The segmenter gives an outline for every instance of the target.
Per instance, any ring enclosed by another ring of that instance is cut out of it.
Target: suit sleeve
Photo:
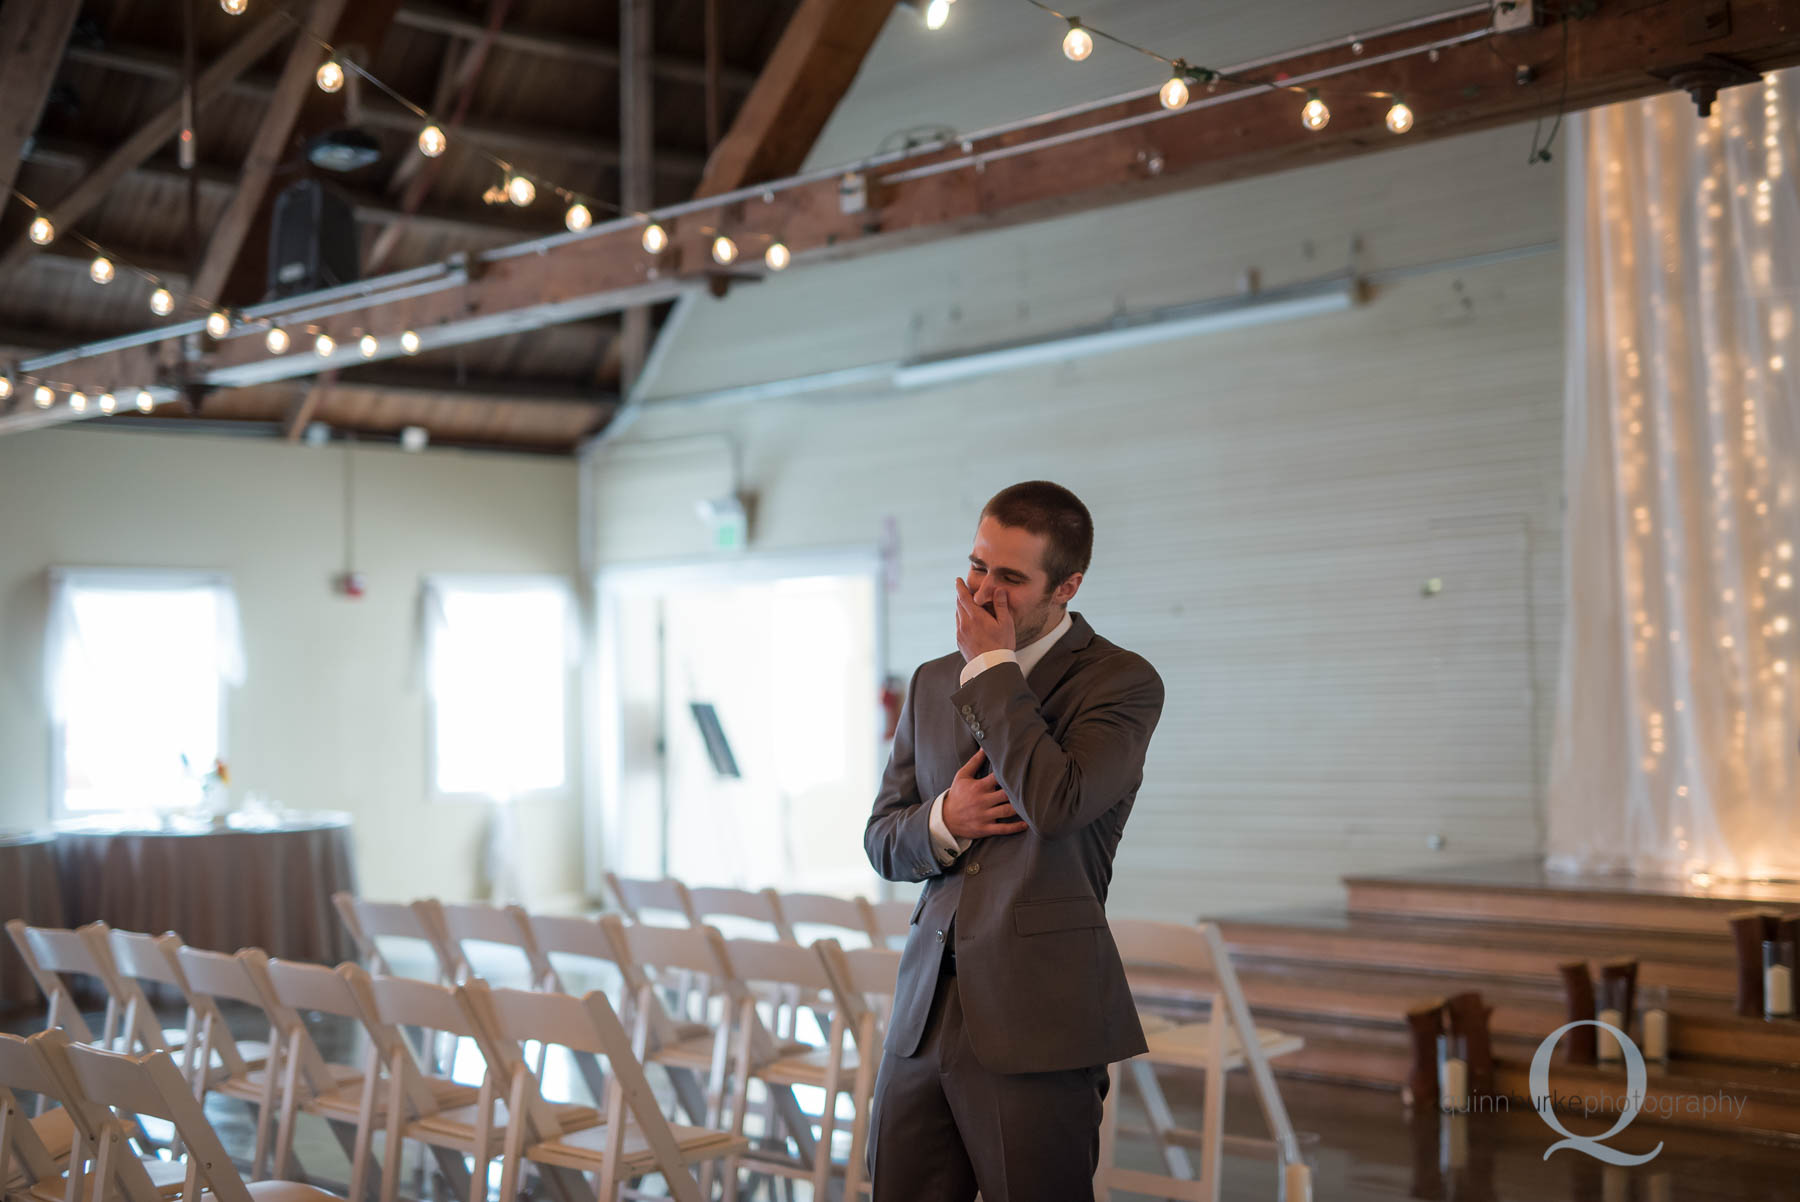
[[[886,880],[916,883],[943,872],[934,850],[930,829],[930,804],[920,797],[915,773],[914,752],[914,723],[919,672],[914,671],[897,724],[890,758],[865,831],[865,851],[874,869]]]
[[[1053,840],[1081,829],[1100,817],[1140,784],[1149,740],[1160,716],[1164,698],[1163,682],[1146,660],[1129,652],[1119,652],[1119,661],[1067,728],[1061,741],[1053,737],[1018,666],[1001,663],[974,677],[954,694],[955,709],[977,738],[1015,810],[1037,836]]]

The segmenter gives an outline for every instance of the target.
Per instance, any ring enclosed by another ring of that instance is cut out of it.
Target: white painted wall
[[[0,438],[0,760],[0,828],[36,825],[50,818],[47,730],[41,673],[48,567],[57,564],[211,568],[232,574],[241,608],[249,679],[230,699],[228,759],[238,793],[256,789],[293,807],[348,810],[354,817],[361,888],[377,898],[474,897],[487,826],[486,806],[427,802],[425,708],[414,667],[416,601],[421,577],[436,572],[534,572],[574,576],[576,569],[576,471],[569,461],[439,452],[411,456],[386,447],[355,449],[357,565],[367,578],[367,596],[352,602],[331,591],[342,562],[344,447],[316,449],[248,439],[62,428]],[[525,806],[524,841],[533,898],[550,900],[579,889],[579,789],[566,798]]]
[[[994,490],[1022,478],[1053,477],[1084,497],[1099,526],[1095,561],[1076,605],[1106,637],[1148,655],[1168,684],[1167,706],[1114,882],[1114,912],[1186,917],[1337,898],[1340,873],[1493,858],[1536,850],[1560,615],[1561,173],[1524,164],[1530,130],[1514,127],[838,264],[806,267],[691,309],[650,389],[663,400],[593,462],[594,553],[602,564],[703,555],[706,539],[692,502],[727,490],[734,441],[758,501],[751,545],[765,549],[877,543],[889,518],[899,530],[899,586],[888,596],[888,670],[899,673],[953,648],[951,579],[963,569],[977,510]],[[1249,267],[1269,286],[1342,270],[1354,238],[1362,271],[1423,270],[1374,288],[1370,304],[1349,313],[1160,346],[901,396],[887,389],[731,406],[672,405],[670,396],[1045,333],[1143,307],[1230,294]],[[1499,252],[1499,261],[1431,269],[1430,264]],[[1428,577],[1442,577],[1442,596],[1420,596]]]

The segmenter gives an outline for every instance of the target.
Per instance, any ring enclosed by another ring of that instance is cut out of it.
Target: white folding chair
[[[703,1195],[690,1170],[693,1164],[714,1161],[746,1146],[729,1133],[715,1129],[670,1125],[663,1116],[631,1041],[604,993],[595,990],[582,997],[488,988],[482,981],[471,981],[463,990],[473,1013],[495,1043],[492,1067],[507,1066],[509,1121],[504,1142],[500,1198],[519,1197],[518,1180],[525,1161],[550,1169],[594,1174],[598,1202],[616,1202],[625,1182],[654,1172],[664,1178],[669,1195],[683,1202],[699,1202]],[[595,1059],[604,1058],[609,1071],[604,1095],[602,1123],[575,1132],[561,1130],[517,1048],[528,1041],[553,1044]]]
[[[825,1042],[820,1046],[780,1040],[777,1031],[798,1027],[791,1019],[785,1024],[778,1012],[766,1024],[758,1008],[771,993],[814,999],[831,996],[831,982],[819,953],[797,944],[742,939],[727,941],[719,952],[726,965],[727,995],[734,1008],[733,1096],[730,1129],[734,1136],[746,1137],[751,1082],[761,1082],[772,1103],[765,1111],[763,1135],[742,1158],[761,1171],[811,1183],[814,1198],[826,1198],[833,1169],[831,1153],[839,1099],[846,1086],[845,1072],[854,1075],[858,1068],[855,1052],[846,1053],[847,1016],[829,1001],[820,1017]],[[815,1137],[811,1117],[798,1108],[773,1105],[798,1085],[820,1090],[823,1098]],[[725,1202],[735,1202],[739,1187],[739,1156],[728,1159]],[[788,1151],[789,1138],[804,1152],[796,1156]],[[797,1112],[802,1125],[792,1124]]]
[[[447,984],[455,984],[463,967],[461,958],[443,925],[441,904],[429,898],[406,903],[370,901],[341,891],[333,895],[333,903],[370,973],[387,976],[421,976]],[[402,946],[391,957],[381,944],[385,940],[400,940]],[[409,972],[409,967],[423,972]]]
[[[199,1065],[207,1064],[210,1077],[241,1080],[265,1063],[270,1049],[264,1041],[235,1041],[214,998],[194,992],[180,964],[181,938],[172,932],[155,935],[111,929],[105,933],[110,960],[116,970],[121,992],[128,986],[134,991],[129,1003],[142,1006],[149,1004],[138,983],[146,981],[179,993],[187,1008],[186,1026],[179,1042],[183,1074],[200,1085]],[[201,1029],[208,1031],[207,1046],[202,1050]]]
[[[704,997],[697,1015],[689,1009],[695,999],[687,992],[658,984],[678,974],[713,979],[723,971],[717,950],[723,939],[710,927],[686,928],[626,924],[616,915],[604,915],[599,926],[614,946],[614,960],[625,971],[627,982],[634,982],[633,1014],[641,1014],[645,1043],[637,1052],[645,1062],[658,1064],[668,1073],[683,1112],[694,1126],[717,1127],[723,1103],[730,1030],[730,1008],[721,1006],[719,1015],[708,1014]],[[664,992],[670,992],[675,1009],[665,1005]]]
[[[48,1003],[47,1025],[65,1029],[72,1039],[86,1043],[98,1041],[110,1043],[118,1036],[120,1008],[107,982],[112,970],[103,961],[104,951],[97,954],[91,940],[75,930],[29,926],[21,918],[7,921],[6,928],[28,970]],[[101,1033],[97,1038],[84,1018],[69,977],[88,977],[98,984],[107,998]]]
[[[560,990],[557,973],[533,935],[528,912],[516,905],[501,907],[482,904],[438,903],[438,912],[446,935],[459,957],[461,972],[457,983],[475,976],[493,983],[501,973],[527,983],[529,988],[539,990]]]
[[[783,913],[779,894],[772,887],[756,891],[722,887],[694,887],[687,890],[694,925],[713,925],[729,938],[745,937],[775,939],[794,942],[794,935]]]
[[[849,898],[815,893],[782,893],[779,897],[779,905],[794,941],[809,944],[826,937],[837,940],[841,946],[857,946],[871,943],[873,938],[870,902],[860,897]]]
[[[917,899],[909,900],[903,899],[869,903],[870,931],[874,946],[902,946],[910,933],[912,915],[917,904]]]
[[[287,1181],[245,1183],[171,1058],[164,1050],[133,1056],[70,1042],[61,1031],[53,1030],[34,1038],[44,1040],[44,1055],[66,1092],[61,1101],[99,1119],[92,1199],[97,1202],[118,1191],[131,1202],[153,1202],[159,1196],[149,1172],[129,1148],[130,1130],[113,1114],[98,1117],[108,1110],[157,1118],[173,1124],[179,1145],[186,1150],[186,1169],[180,1195],[182,1202],[201,1202],[203,1190],[218,1202],[341,1202],[336,1196],[308,1185]]]
[[[1110,1065],[1111,1084],[1105,1103],[1095,1198],[1107,1202],[1114,1189],[1187,1202],[1218,1202],[1222,1151],[1272,1155],[1282,1167],[1280,1179],[1288,1202],[1308,1202],[1311,1196],[1310,1175],[1269,1066],[1269,1059],[1301,1049],[1303,1039],[1254,1024],[1223,942],[1213,924],[1186,925],[1136,920],[1115,920],[1109,925],[1127,971],[1154,972],[1163,980],[1173,973],[1192,982],[1187,991],[1210,999],[1206,1021],[1180,1024],[1152,1018],[1145,1022],[1148,1051],[1126,1063],[1145,1107],[1152,1137],[1162,1154],[1167,1174],[1121,1168],[1115,1163],[1122,1066]],[[1224,1136],[1225,1074],[1236,1068],[1248,1068],[1271,1134],[1269,1140]],[[1204,1072],[1202,1128],[1197,1132],[1177,1127],[1156,1076],[1158,1067]],[[1186,1151],[1197,1145],[1202,1162],[1196,1175]]]
[[[875,1081],[882,1054],[887,1018],[891,1012],[901,956],[899,951],[883,946],[846,949],[831,939],[813,944],[821,959],[834,994],[839,1012],[844,1015],[857,1055],[854,1078],[850,1088],[854,1104],[854,1120],[846,1167],[844,1196],[854,1202],[863,1190],[870,1188],[867,1178],[867,1150]]]
[[[649,925],[701,925],[694,911],[688,889],[679,881],[668,878],[657,880],[621,877],[608,870],[605,879],[619,911],[631,922]]]

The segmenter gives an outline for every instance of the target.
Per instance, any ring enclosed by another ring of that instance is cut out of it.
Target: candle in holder
[[[1301,1161],[1293,1161],[1286,1164],[1284,1172],[1284,1202],[1313,1202],[1312,1177],[1309,1166]]]
[[[1468,1081],[1466,1061],[1454,1055],[1448,1055],[1442,1062],[1440,1072],[1440,1091],[1441,1105],[1445,1110],[1455,1112],[1466,1110],[1468,1103]]]
[[[1642,1032],[1643,1040],[1642,1052],[1648,1061],[1667,1061],[1669,1054],[1669,1017],[1667,1009],[1667,986],[1645,986],[1643,991],[1645,1007]]]
[[[1791,943],[1772,941],[1763,941],[1764,989],[1764,1018],[1792,1017],[1794,1013],[1795,946]]]
[[[1604,1026],[1598,1030],[1598,1058],[1601,1063],[1612,1063],[1620,1061],[1623,1055],[1621,1046],[1613,1031]],[[1610,1025],[1614,1028],[1623,1029],[1623,1017],[1620,1009],[1608,1008],[1600,1011],[1597,1017],[1600,1022]]]

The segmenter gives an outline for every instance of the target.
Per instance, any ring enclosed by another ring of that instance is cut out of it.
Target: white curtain
[[[1548,804],[1548,860],[1553,869],[1728,878],[1800,878],[1800,738],[1794,694],[1800,673],[1800,512],[1795,491],[1800,482],[1800,345],[1794,329],[1800,300],[1799,71],[1722,93],[1707,120],[1682,93],[1595,110],[1572,122],[1568,200],[1567,561],[1567,619]]]

